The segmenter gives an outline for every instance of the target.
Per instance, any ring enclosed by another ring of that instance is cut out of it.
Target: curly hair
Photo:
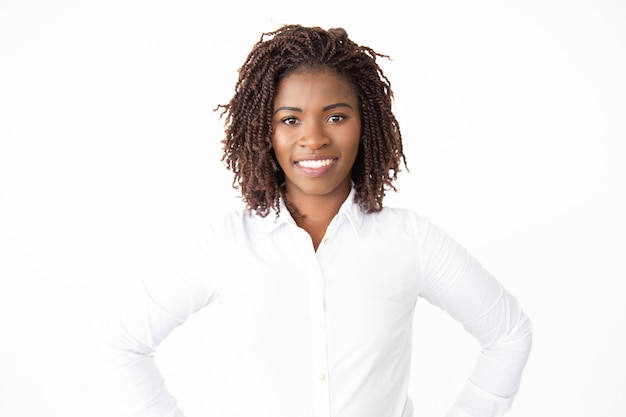
[[[278,83],[283,78],[301,68],[313,68],[328,69],[343,77],[351,83],[357,93],[361,120],[361,138],[358,153],[351,175],[355,190],[355,200],[365,212],[381,211],[385,192],[390,189],[397,190],[392,183],[396,179],[402,163],[406,164],[399,124],[392,111],[393,94],[390,83],[375,60],[380,57],[390,58],[366,46],[360,46],[351,41],[343,28],[324,29],[317,27],[305,27],[298,25],[286,25],[277,30],[262,34],[239,70],[234,94],[229,103],[216,106],[216,110],[222,109],[221,116],[224,120],[225,132],[222,161],[234,173],[233,187],[239,190],[248,208],[266,216],[271,208],[279,212],[280,199],[284,194],[284,174],[278,163],[272,147],[272,109]]]

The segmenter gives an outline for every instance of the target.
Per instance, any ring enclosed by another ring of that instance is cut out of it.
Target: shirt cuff
[[[504,416],[511,406],[513,402],[513,397],[505,398],[496,396],[482,389],[470,381],[467,381],[455,404],[446,415],[446,417],[500,417]]]
[[[446,415],[445,417],[474,417],[472,416],[456,406],[453,406]]]

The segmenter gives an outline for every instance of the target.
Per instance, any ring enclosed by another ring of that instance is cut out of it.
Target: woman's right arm
[[[135,417],[183,417],[174,397],[169,393],[153,356],[159,344],[169,335],[172,330],[184,322],[191,315],[207,305],[216,298],[217,291],[209,278],[209,267],[214,266],[210,260],[210,250],[207,239],[203,237],[197,241],[193,248],[173,273],[147,279],[137,286],[133,292],[123,299],[127,300],[107,320],[102,333],[102,345],[104,365],[110,378],[111,388],[124,411],[129,415]]]

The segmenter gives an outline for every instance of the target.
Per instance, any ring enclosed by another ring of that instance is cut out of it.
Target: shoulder
[[[440,226],[427,217],[410,208],[394,207],[385,206],[381,211],[364,215],[364,230],[375,230],[375,233],[381,236],[386,236],[401,240],[405,242],[413,242],[421,249],[450,245],[453,241],[452,237]]]
[[[402,229],[416,234],[421,236],[428,232],[428,229],[433,225],[429,219],[421,215],[412,209],[399,207],[390,207],[386,206],[380,211],[364,215],[364,222],[376,224],[380,227],[386,227],[392,229]]]
[[[238,236],[248,236],[258,234],[266,234],[274,228],[280,223],[285,221],[282,217],[277,216],[276,212],[270,211],[267,215],[263,216],[255,211],[244,208],[240,209],[230,210],[212,214],[208,223],[211,233],[216,236],[236,238]]]

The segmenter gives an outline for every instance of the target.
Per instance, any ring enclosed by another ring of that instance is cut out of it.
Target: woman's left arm
[[[440,229],[428,223],[422,244],[422,259],[423,265],[421,295],[433,304],[443,309],[477,339],[482,349],[473,371],[447,417],[501,417],[508,411],[519,389],[522,374],[530,352],[532,340],[531,323],[515,298],[460,245]]]

